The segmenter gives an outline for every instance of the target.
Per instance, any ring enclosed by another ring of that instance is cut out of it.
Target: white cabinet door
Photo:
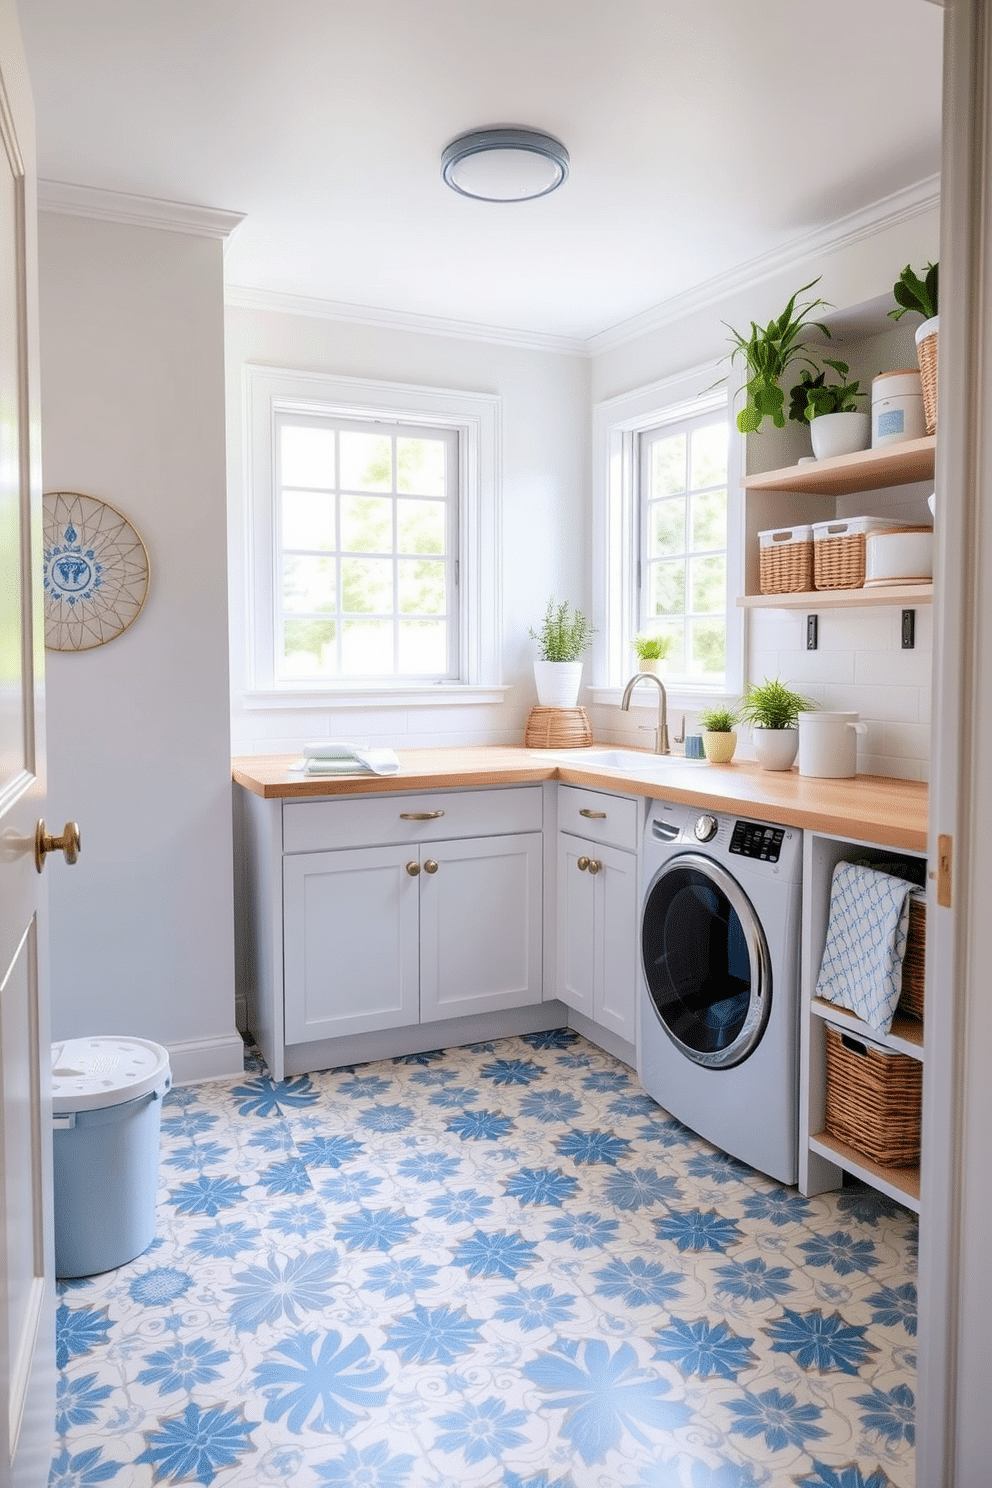
[[[420,876],[409,873],[408,864],[419,864],[418,850],[402,846],[297,854],[284,858],[284,976],[285,1042],[291,1044],[418,1023],[419,1017],[418,908]]]
[[[598,850],[595,845],[566,833],[558,833],[557,878],[556,950],[557,978],[556,997],[593,1020],[595,1006],[597,937],[595,928],[596,910],[596,877],[578,866],[579,860],[595,856]]]
[[[594,856],[604,865],[595,879],[602,909],[597,921],[597,931],[600,935],[598,966],[601,977],[594,1020],[616,1032],[630,1043],[635,1043],[635,1009],[639,931],[638,919],[636,854],[609,847],[596,847]]]
[[[420,850],[421,1022],[523,1006],[542,1000],[542,835],[533,833],[426,844]]]
[[[557,875],[558,889],[557,936],[558,998],[633,1044],[635,1040],[635,1005],[637,978],[637,921],[636,854],[559,833]],[[580,868],[583,859],[589,866]]]

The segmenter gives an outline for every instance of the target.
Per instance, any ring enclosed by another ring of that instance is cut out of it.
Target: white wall
[[[522,742],[527,714],[536,700],[531,667],[535,649],[526,632],[539,621],[551,593],[589,610],[589,361],[585,358],[269,311],[229,307],[227,313],[228,455],[230,519],[232,742],[234,753],[293,752],[310,737],[364,737],[403,748]],[[246,707],[246,545],[243,462],[243,367],[252,364],[494,394],[502,402],[502,568],[503,682],[512,685],[503,704],[364,708],[262,709]]]
[[[830,303],[822,318],[836,321],[836,334],[826,354],[848,362],[866,390],[877,371],[914,366],[915,353],[909,321],[878,336],[894,282],[906,261],[918,266],[938,256],[939,215],[936,208],[895,220],[878,232],[843,242],[833,250],[764,276],[757,270],[753,285],[686,312],[645,336],[599,351],[591,365],[592,404],[724,357],[730,348],[725,322],[746,332],[752,318],[762,324],[780,312],[795,289],[820,275],[820,281],[804,298],[820,296]],[[826,708],[859,710],[869,729],[859,743],[858,770],[924,780],[929,773],[932,613],[928,605],[916,610],[916,646],[911,652],[901,649],[901,610],[893,608],[819,612],[818,650],[805,651],[805,612],[751,610],[745,625],[745,677],[779,676]],[[751,471],[778,468],[809,452],[808,435],[792,424],[781,434],[768,427],[748,438],[744,469]],[[886,511],[896,519],[929,522],[926,487],[840,498],[838,515]],[[647,720],[642,709],[625,717],[616,708],[598,704],[589,711],[598,738],[643,743],[648,736],[635,732]],[[752,754],[745,729],[740,731],[739,758]],[[871,307],[859,324],[847,313],[853,307]],[[693,730],[697,715],[686,709],[688,728]],[[714,378],[730,370],[725,362],[714,370]],[[679,707],[673,730],[678,731],[684,711]]]
[[[44,213],[39,221],[44,489],[78,490],[110,501],[132,520],[150,555],[151,581],[147,603],[131,628],[100,649],[48,656],[49,821],[79,820],[83,840],[79,863],[69,871],[58,857],[50,862],[53,1036],[115,1033],[145,1036],[168,1046],[177,1078],[208,1077],[242,1068],[242,1047],[234,1028],[232,868],[226,581],[222,246],[204,237]]]

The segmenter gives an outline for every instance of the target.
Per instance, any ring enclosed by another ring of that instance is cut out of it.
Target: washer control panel
[[[779,861],[782,845],[785,835],[785,829],[738,820],[734,826],[729,851],[740,856],[775,863]]]

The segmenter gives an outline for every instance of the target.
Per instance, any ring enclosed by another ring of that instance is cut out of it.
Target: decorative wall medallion
[[[116,508],[92,496],[71,492],[49,492],[44,495],[44,546],[45,648],[60,651],[76,651],[101,646],[125,630],[136,618],[144,602],[149,584],[149,563],[145,547],[131,523]]]

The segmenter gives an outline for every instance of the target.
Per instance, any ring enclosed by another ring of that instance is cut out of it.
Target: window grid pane
[[[450,429],[419,430],[403,424],[361,426],[338,419],[283,415],[276,424],[278,509],[276,524],[276,669],[279,679],[300,682],[367,679],[447,680],[457,675],[457,598],[454,580],[457,551],[457,436]]]
[[[667,672],[689,683],[719,685],[725,677],[726,663],[728,503],[727,496],[728,431],[726,418],[709,414],[646,431],[641,437],[640,457],[641,547],[641,578],[636,630],[671,636],[673,644],[667,658]]]

